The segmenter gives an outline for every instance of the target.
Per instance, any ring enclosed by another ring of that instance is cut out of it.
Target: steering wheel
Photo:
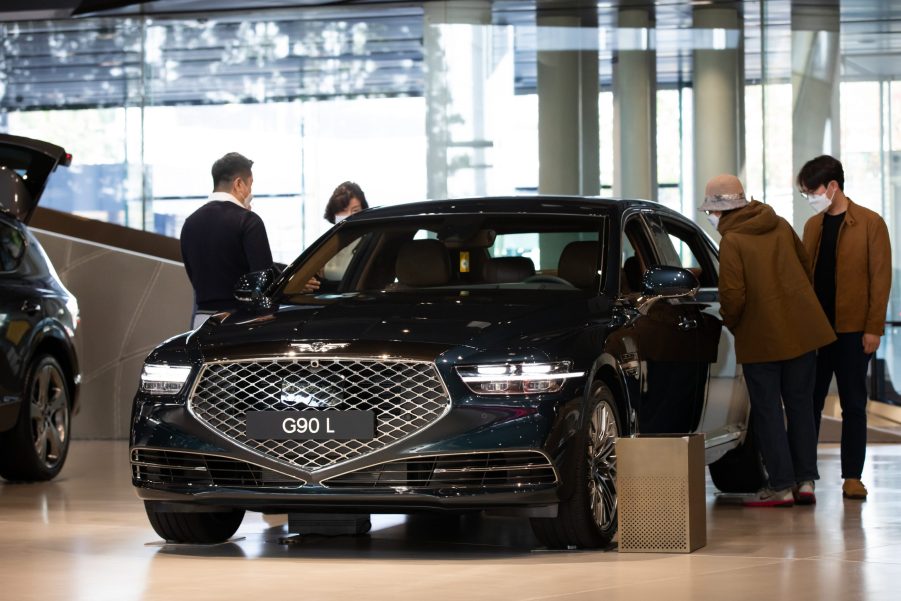
[[[522,283],[537,283],[560,284],[565,285],[569,287],[573,287],[570,282],[560,277],[546,274],[536,274],[523,280]]]

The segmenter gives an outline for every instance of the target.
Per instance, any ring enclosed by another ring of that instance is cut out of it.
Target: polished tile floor
[[[786,509],[746,509],[716,495],[709,482],[707,492],[708,545],[690,555],[601,552],[551,552],[540,549],[523,519],[467,517],[458,520],[399,516],[374,516],[372,534],[362,537],[310,538],[292,546],[277,543],[284,527],[271,527],[257,514],[249,514],[232,542],[208,547],[166,545],[155,536],[131,487],[125,442],[75,441],[64,474],[55,482],[29,485],[0,483],[0,600],[180,600],[347,599],[436,600],[641,600],[808,600],[901,599],[901,445],[870,445],[865,480],[872,494],[866,503],[841,499],[837,446],[822,445],[817,506]]]

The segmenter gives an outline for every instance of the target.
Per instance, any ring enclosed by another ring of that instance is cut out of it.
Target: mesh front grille
[[[461,491],[488,492],[535,489],[554,484],[556,480],[555,471],[545,456],[539,453],[525,451],[502,453],[479,453],[437,456],[395,461],[359,470],[326,480],[322,484],[331,488],[408,488],[420,492],[436,494],[455,494]]]
[[[133,478],[136,483],[246,488],[299,487],[303,485],[303,481],[242,461],[211,455],[148,449],[134,449],[131,458]]]
[[[192,413],[214,430],[248,448],[293,466],[308,470],[322,469],[375,451],[405,438],[432,424],[448,409],[449,401],[433,364],[425,362],[322,358],[285,361],[256,361],[205,364],[188,405]],[[359,410],[374,411],[376,419],[375,437],[370,440],[254,440],[246,437],[246,411],[292,411],[312,410]]]

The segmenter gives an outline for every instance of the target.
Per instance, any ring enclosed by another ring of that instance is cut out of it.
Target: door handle
[[[37,303],[30,300],[25,300],[21,306],[21,311],[29,315],[33,315],[41,311],[41,305]]]
[[[698,323],[697,319],[683,316],[680,316],[677,327],[681,330],[686,331],[698,328]]]

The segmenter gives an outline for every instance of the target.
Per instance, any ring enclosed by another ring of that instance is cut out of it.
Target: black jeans
[[[770,488],[780,490],[794,486],[798,482],[818,479],[816,448],[817,444],[816,427],[813,406],[813,388],[816,365],[816,356],[814,351],[793,359],[774,362],[742,364],[750,399],[752,424],[756,441],[767,470]]]
[[[820,349],[817,353],[816,380],[814,391],[814,406],[817,434],[819,431],[821,416],[833,374],[835,374],[842,413],[841,454],[842,479],[859,479],[862,473],[866,453],[867,431],[867,420],[866,407],[868,395],[866,387],[867,367],[872,355],[864,353],[862,341],[863,332],[837,334],[837,341]]]

